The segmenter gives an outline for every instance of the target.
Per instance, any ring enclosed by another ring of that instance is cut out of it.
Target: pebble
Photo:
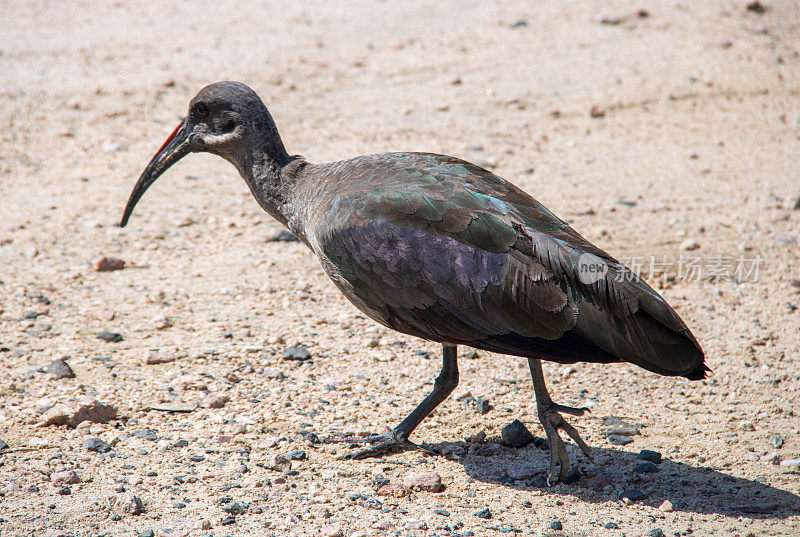
[[[113,509],[114,513],[121,514],[138,515],[144,511],[143,502],[139,497],[127,491],[126,493],[118,494],[115,498]]]
[[[66,424],[69,420],[70,414],[67,408],[62,405],[55,405],[42,415],[42,418],[38,425],[41,427],[50,426],[57,426]]]
[[[680,249],[686,251],[692,251],[696,250],[700,248],[700,244],[697,240],[692,238],[688,238],[681,242]]]
[[[800,458],[792,458],[794,459],[790,459],[784,460],[780,462],[780,466],[785,467],[800,467]]]
[[[486,519],[490,519],[492,518],[492,514],[489,508],[484,508],[474,513],[474,514],[477,518]]]
[[[652,529],[647,532],[647,537],[665,537],[665,535],[663,531],[660,527],[657,527]]]
[[[293,450],[287,454],[289,460],[305,460],[307,459],[307,455],[306,451],[302,450]]]
[[[71,490],[69,487],[64,486],[59,489],[58,492],[59,495],[71,495],[72,491]]]
[[[119,342],[123,340],[123,336],[119,333],[107,331],[103,331],[97,334],[98,339],[108,342]]]
[[[155,537],[155,534],[153,530],[149,529],[150,530],[145,530],[138,532],[138,537]]]
[[[110,257],[102,257],[97,259],[93,262],[94,270],[98,272],[107,272],[121,270],[125,267],[126,262],[121,259]]]
[[[508,465],[506,472],[509,478],[513,480],[529,479],[541,474],[542,473],[541,469],[537,468],[525,463],[517,463],[515,462]]]
[[[157,432],[152,429],[140,429],[138,430],[134,430],[131,435],[145,440],[152,441],[157,441],[158,439]]]
[[[55,472],[50,475],[50,481],[55,485],[68,485],[73,484],[80,483],[80,478],[74,470],[65,470],[67,471]]]
[[[776,449],[778,449],[782,447],[784,443],[784,439],[779,435],[773,435],[768,439],[768,443]]]
[[[297,361],[306,361],[310,359],[311,355],[308,349],[304,347],[300,346],[301,347],[289,347],[283,350],[283,356],[284,360]]]
[[[283,229],[278,231],[269,238],[268,237],[267,242],[299,242],[299,239],[293,234],[289,231]]]
[[[612,434],[608,436],[609,442],[616,445],[625,445],[633,442],[633,438],[628,436]]]
[[[609,522],[604,525],[605,530],[606,529],[619,529],[620,527],[617,523],[613,522]]]
[[[106,442],[98,438],[92,438],[85,440],[82,444],[83,449],[94,452],[105,453],[111,451],[111,446]]]
[[[75,378],[75,373],[65,360],[59,359],[51,362],[46,369],[46,373],[54,379]]]
[[[534,435],[529,431],[523,423],[518,420],[514,420],[509,424],[504,427],[501,431],[501,439],[504,445],[516,448],[521,448],[526,446],[535,441]]]
[[[377,494],[383,496],[396,497],[398,498],[407,496],[411,493],[411,489],[403,484],[395,483],[388,483],[383,485],[377,490]]]
[[[168,363],[172,362],[176,360],[176,356],[171,353],[154,351],[150,351],[144,362],[148,365],[152,365]]]
[[[204,400],[204,407],[214,409],[223,408],[230,399],[228,395],[224,394],[209,394]]]
[[[673,503],[668,500],[666,500],[657,508],[661,511],[666,513],[667,512],[672,512],[674,511],[674,507]]]
[[[488,413],[492,408],[488,399],[484,398],[478,398],[476,401],[476,409],[478,414],[484,415]]]
[[[69,425],[75,427],[82,422],[87,421],[94,423],[105,423],[117,418],[117,409],[114,405],[100,402],[90,398],[82,401],[80,405],[70,418]]]
[[[8,449],[9,446],[4,440],[0,439],[0,452],[4,451],[4,450]]]
[[[552,520],[549,524],[549,529],[559,531],[563,530],[563,525],[561,521],[559,520]]]
[[[622,491],[618,494],[619,499],[627,499],[634,502],[646,498],[646,496],[643,492],[638,489],[627,489]]]
[[[281,455],[274,455],[266,461],[267,467],[273,470],[283,472],[287,472],[291,470],[291,462],[285,457]]]
[[[419,491],[436,493],[444,490],[441,477],[438,473],[432,472],[424,472],[420,473],[411,473],[404,476],[403,480],[403,484],[410,489]]]
[[[645,462],[638,464],[634,467],[634,471],[638,473],[654,473],[658,472],[658,466],[651,462]]]
[[[148,408],[154,410],[175,413],[185,413],[192,412],[197,409],[193,404],[189,403],[165,403],[163,404],[158,404],[152,405]]]
[[[636,459],[647,461],[655,464],[659,464],[662,460],[662,456],[660,452],[655,451],[651,450],[643,449],[637,454]]]

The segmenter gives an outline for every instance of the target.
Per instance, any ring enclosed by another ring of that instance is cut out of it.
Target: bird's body
[[[132,194],[123,218],[123,226],[145,189],[172,164],[193,150],[216,153],[234,164],[263,208],[286,226],[316,254],[329,277],[357,308],[386,327],[443,344],[443,368],[431,394],[391,434],[375,437],[379,445],[360,453],[369,456],[404,443],[421,420],[452,391],[458,381],[455,346],[462,345],[529,358],[540,418],[551,444],[551,477],[560,458],[562,479],[570,465],[557,429],[564,429],[589,456],[589,448],[558,412],[580,415],[585,411],[554,404],[545,389],[540,359],[563,363],[627,361],[659,374],[699,379],[708,371],[700,345],[674,310],[643,281],[601,249],[594,246],[524,191],[484,169],[454,157],[425,153],[384,153],[318,165],[286,153],[269,112],[254,92],[242,84],[225,82],[205,87],[192,101],[189,114],[146,168]]]

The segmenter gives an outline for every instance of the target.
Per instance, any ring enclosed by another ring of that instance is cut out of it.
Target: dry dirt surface
[[[787,0],[682,2],[442,1],[362,2],[53,1],[0,1],[0,310],[0,533],[4,536],[368,535],[439,536],[545,535],[560,536],[800,535],[800,375],[800,209],[800,6]],[[518,449],[502,445],[501,430],[516,418],[542,437],[525,360],[460,349],[462,384],[413,435],[446,455],[408,451],[366,461],[339,460],[350,446],[316,442],[333,434],[378,432],[399,422],[430,389],[441,363],[437,346],[388,331],[358,313],[327,280],[316,260],[300,243],[271,241],[280,226],[261,211],[230,164],[208,155],[192,155],[170,170],[142,199],[127,229],[116,225],[134,181],[202,85],[224,79],[242,80],[257,90],[271,110],[289,150],[317,163],[380,151],[433,151],[464,157],[520,185],[602,248],[631,263],[668,299],[700,339],[714,375],[700,382],[661,377],[627,365],[546,365],[545,374],[557,402],[591,407],[591,415],[571,420],[594,449],[594,464],[572,449],[579,471],[571,484],[544,485],[547,452],[534,444]],[[636,456],[644,449],[661,453],[662,462],[648,465]],[[308,349],[305,361],[285,358],[289,346]]]

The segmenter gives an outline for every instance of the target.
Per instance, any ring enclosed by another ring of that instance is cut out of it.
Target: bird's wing
[[[428,154],[391,154],[365,165],[353,164],[349,175],[380,173],[365,180],[365,184],[380,185],[350,191],[338,197],[327,218],[322,218],[318,231],[323,254],[343,279],[346,294],[354,295],[358,305],[389,326],[410,334],[524,356],[536,356],[561,362],[624,360],[666,375],[704,376],[703,354],[689,330],[668,304],[638,277],[602,250],[595,247],[525,192],[484,169],[455,158]],[[596,278],[582,276],[579,267],[587,254],[607,271]]]

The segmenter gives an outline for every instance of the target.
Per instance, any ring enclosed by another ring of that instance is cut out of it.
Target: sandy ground
[[[660,535],[800,535],[800,408],[800,211],[791,209],[800,193],[800,9],[796,2],[771,0],[763,14],[746,9],[746,2],[455,2],[232,2],[30,2],[0,1],[5,24],[0,39],[0,392],[0,438],[9,445],[0,454],[0,535],[307,535]],[[320,162],[380,151],[418,150],[451,153],[485,166],[523,187],[604,249],[636,265],[682,315],[702,343],[714,375],[702,382],[663,378],[628,365],[545,367],[556,400],[592,407],[591,416],[571,419],[595,450],[599,467],[575,455],[584,476],[573,485],[542,486],[546,450],[499,446],[501,427],[518,418],[540,437],[533,394],[523,360],[462,350],[462,382],[454,395],[420,426],[414,438],[451,451],[450,458],[407,452],[362,462],[340,461],[348,446],[315,444],[307,433],[377,432],[400,421],[430,389],[440,363],[436,346],[386,331],[356,312],[325,277],[312,254],[299,244],[267,241],[280,227],[260,210],[230,165],[206,154],[184,159],[150,189],[125,230],[116,225],[136,178],[200,87],[225,78],[254,86],[270,108],[290,151]],[[57,409],[83,405],[87,397],[116,407],[117,418],[104,424],[38,426]],[[380,484],[400,485],[415,472],[436,472],[446,488],[396,497],[379,494]],[[639,427],[626,446],[610,444],[604,419],[611,415]],[[665,458],[654,474],[635,471],[640,449],[658,450]],[[91,263],[104,255],[126,260],[123,271],[97,272]],[[54,379],[44,371],[56,359],[66,359],[77,377]],[[310,350],[311,361],[285,361],[283,350],[299,343]],[[307,458],[277,470],[274,457],[300,450]],[[92,437],[108,442],[112,451],[97,454],[82,447]],[[635,487],[647,496],[632,503],[619,500],[619,492]],[[131,493],[143,501],[141,515],[124,509]],[[96,338],[100,331],[118,332],[125,339],[114,344]],[[476,412],[474,398],[487,398],[492,408],[485,416]],[[183,404],[186,414],[150,409],[163,404]],[[172,362],[147,365],[151,352]],[[464,440],[484,430],[483,444]]]

